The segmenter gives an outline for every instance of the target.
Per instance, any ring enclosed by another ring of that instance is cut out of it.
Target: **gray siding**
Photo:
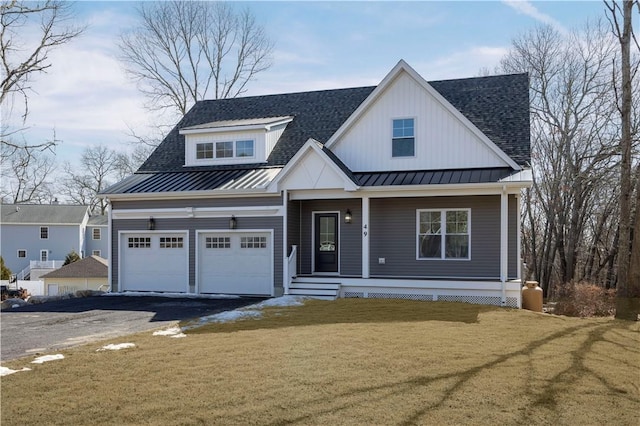
[[[508,275],[510,279],[514,279],[518,278],[517,270],[519,259],[517,253],[518,225],[517,221],[519,213],[517,210],[517,201],[514,195],[509,196],[508,213],[508,246],[509,250],[508,267]]]
[[[299,246],[300,256],[299,269],[302,274],[312,274],[312,258],[313,254],[312,241],[312,228],[313,212],[334,211],[340,211],[339,236],[339,242],[340,274],[344,276],[361,276],[362,270],[362,246],[361,229],[362,217],[361,200],[324,200],[302,201],[300,213],[300,241]],[[347,209],[351,210],[353,219],[351,224],[344,224],[344,215]]]
[[[372,276],[383,276],[439,278],[447,277],[500,279],[500,196],[474,196],[470,197],[395,198],[391,199],[371,199],[370,204],[371,215],[370,222],[370,272]],[[417,260],[416,209],[448,209],[450,208],[471,208],[471,260]],[[510,253],[509,274],[515,278],[517,264],[516,254],[516,219],[515,198],[509,209],[509,227]],[[379,258],[385,258],[385,264],[379,264]]]
[[[84,236],[80,225],[48,225],[44,222],[42,226],[49,226],[49,239],[40,239],[40,225],[21,225],[1,224],[0,239],[1,254],[7,267],[14,273],[18,273],[28,266],[31,260],[40,260],[40,250],[48,250],[48,260],[63,260],[72,250],[80,254],[83,250]],[[17,258],[18,249],[27,251],[25,258]]]
[[[277,206],[282,205],[282,198],[279,194],[275,196],[232,198],[177,199],[163,200],[143,200],[121,201],[123,200],[112,201],[112,209],[151,209],[174,208],[197,207],[244,207],[267,206]]]
[[[289,201],[287,205],[287,232],[288,236],[287,247],[287,254],[290,254],[291,246],[298,245],[297,260],[298,269],[295,273],[300,273],[301,256],[300,247],[300,228],[301,230],[300,213],[301,205],[300,201]]]
[[[195,292],[196,270],[196,230],[218,229],[223,230],[229,229],[229,218],[177,219],[167,219],[157,218],[155,222],[155,232],[183,230],[189,230],[189,284],[190,292]],[[277,295],[282,293],[283,262],[282,255],[282,240],[283,234],[282,217],[239,217],[237,223],[237,230],[250,229],[273,229],[274,265],[273,264],[275,293]],[[147,219],[123,219],[121,220],[113,220],[112,233],[112,275],[112,291],[119,291],[118,282],[118,249],[119,245],[118,236],[118,231],[147,231]]]

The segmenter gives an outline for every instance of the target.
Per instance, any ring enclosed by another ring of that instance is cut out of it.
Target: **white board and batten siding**
[[[188,261],[189,243],[188,232],[181,231],[153,232],[135,232],[119,231],[119,283],[120,291],[139,291],[188,293],[189,289],[188,276]]]
[[[272,296],[274,289],[273,266],[273,232],[269,230],[244,230],[240,231],[197,231],[198,242],[197,271],[197,292],[203,294],[227,294]]]
[[[331,147],[334,153],[353,171],[408,170],[431,170],[501,167],[509,166],[504,160],[466,125],[407,73],[400,73],[397,77],[375,101]],[[392,120],[413,117],[415,129],[415,157],[392,157]]]

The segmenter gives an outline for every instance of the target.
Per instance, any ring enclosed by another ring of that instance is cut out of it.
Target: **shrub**
[[[559,286],[557,294],[557,302],[554,309],[554,314],[578,317],[593,317],[610,316],[615,313],[615,290],[611,289],[607,289],[590,283],[580,282],[571,282]]]
[[[9,280],[12,274],[11,270],[7,267],[6,268],[4,260],[2,256],[0,256],[0,270],[1,268],[0,275],[0,279],[5,280]]]
[[[78,253],[73,250],[68,254],[66,256],[63,265],[64,266],[77,261],[81,259]]]

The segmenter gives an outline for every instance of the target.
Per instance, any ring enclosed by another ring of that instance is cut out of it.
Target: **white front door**
[[[258,232],[212,232],[200,233],[198,239],[198,284],[200,293],[218,294],[273,295],[273,248],[271,232],[256,231]]]

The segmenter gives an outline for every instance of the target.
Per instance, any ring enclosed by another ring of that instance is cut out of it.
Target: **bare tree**
[[[54,160],[50,153],[27,147],[20,149],[2,145],[0,148],[3,152],[1,169],[2,181],[0,192],[2,199],[13,204],[22,203],[49,203],[53,198],[53,190],[52,175],[56,168]],[[8,150],[12,155],[6,154]]]
[[[29,113],[28,105],[29,93],[31,89],[30,84],[35,74],[43,73],[52,66],[49,57],[50,52],[55,48],[67,43],[82,33],[85,28],[78,26],[70,25],[68,22],[71,17],[71,3],[57,0],[37,1],[19,1],[14,0],[0,2],[0,50],[2,65],[0,104],[12,103],[16,94],[23,100],[24,110],[22,116],[24,121]]]
[[[610,143],[617,130],[613,105],[611,74],[611,63],[615,53],[614,45],[603,24],[589,24],[582,30],[564,36],[549,26],[540,27],[526,33],[514,40],[511,50],[500,64],[504,72],[528,72],[530,77],[532,118],[531,122],[534,175],[534,186],[525,193],[526,214],[524,240],[527,263],[548,294],[553,293],[553,284],[571,281],[584,273],[585,254],[593,241],[607,234],[610,222],[596,219],[603,206],[610,202],[611,183],[615,175],[614,151]],[[608,257],[608,253],[596,252],[591,263]],[[588,271],[594,276],[594,267]],[[607,251],[611,245],[603,244]]]
[[[149,109],[166,110],[182,115],[197,101],[208,97],[217,99],[235,97],[245,92],[247,84],[259,73],[269,68],[271,63],[272,44],[261,25],[256,23],[254,16],[246,9],[238,14],[226,2],[168,1],[164,2],[142,3],[138,10],[140,25],[137,29],[121,35],[119,46],[121,50],[121,59],[130,77],[138,83],[139,90],[149,98]]]
[[[120,154],[102,145],[91,147],[85,149],[82,155],[80,163],[79,171],[75,171],[72,167],[70,163],[66,163],[64,167],[65,176],[61,191],[69,201],[79,204],[89,205],[92,212],[102,214],[106,213],[107,204],[105,200],[97,197],[98,193],[105,189],[122,175],[117,172],[122,158]]]
[[[634,4],[638,6],[640,13],[640,3],[636,0],[623,0],[621,4],[615,1],[605,2],[608,12],[607,16],[611,24],[612,32],[619,41],[621,52],[620,68],[621,80],[621,91],[618,109],[620,113],[622,129],[619,146],[619,151],[621,156],[620,169],[620,234],[618,262],[618,278],[616,312],[616,318],[637,320],[640,313],[640,280],[640,265],[630,263],[631,255],[636,259],[640,259],[640,248],[637,244],[631,245],[631,223],[632,211],[631,202],[633,189],[632,180],[632,149],[633,145],[632,122],[632,79],[637,71],[637,67],[632,70],[631,61],[631,50],[632,38],[638,48],[638,42],[634,35],[632,23],[632,16]],[[633,276],[637,278],[635,282],[631,280],[630,267],[634,268]],[[635,231],[636,237],[640,229],[636,227]]]

